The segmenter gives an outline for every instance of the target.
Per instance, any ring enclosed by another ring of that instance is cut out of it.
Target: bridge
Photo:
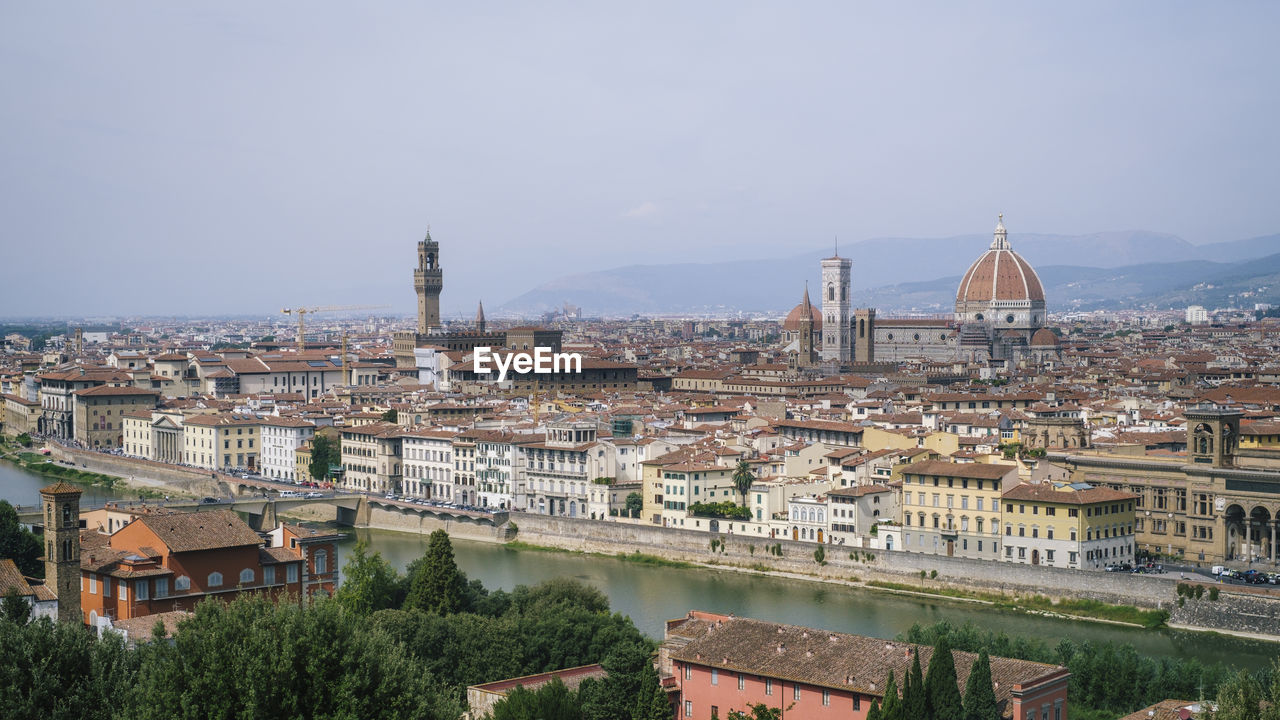
[[[425,500],[391,499],[382,496],[341,490],[318,490],[256,478],[227,478],[222,484],[232,486],[233,495],[226,497],[208,497],[201,500],[184,499],[163,501],[120,501],[92,506],[81,506],[81,512],[109,509],[154,511],[161,508],[182,512],[194,512],[227,509],[243,514],[250,525],[260,531],[272,530],[278,523],[280,515],[298,507],[328,504],[336,509],[337,524],[353,527],[369,527],[371,511],[376,509],[402,515],[479,525],[500,526],[508,521],[508,511],[467,510]],[[42,508],[37,504],[15,507],[20,522],[34,527],[43,525]],[[281,497],[279,493],[286,490],[305,493],[300,497]]]

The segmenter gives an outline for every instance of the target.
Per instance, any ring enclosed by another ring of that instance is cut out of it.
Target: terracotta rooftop
[[[217,510],[204,512],[178,513],[156,516],[142,516],[137,520],[158,536],[171,552],[190,552],[262,544],[262,539],[235,512],[228,510]]]

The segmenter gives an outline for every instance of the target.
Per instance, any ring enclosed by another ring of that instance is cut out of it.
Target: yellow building
[[[1004,553],[1001,560],[1015,563],[1089,569],[1103,569],[1106,565],[1135,561],[1135,494],[1084,484],[1022,483],[1004,492],[1002,515]]]
[[[1004,490],[1018,483],[1018,470],[1016,466],[925,460],[900,469],[903,483],[901,501],[904,551],[992,560],[999,558],[1000,532],[1000,500]]]
[[[211,470],[230,470],[242,468],[251,472],[257,471],[260,448],[260,420],[253,415],[231,414],[195,415],[186,418],[183,424],[184,463]]]
[[[72,418],[74,439],[84,447],[96,449],[119,448],[123,445],[125,415],[142,410],[149,411],[155,407],[158,395],[155,391],[129,386],[119,387],[106,385],[77,390],[72,393],[73,401]]]

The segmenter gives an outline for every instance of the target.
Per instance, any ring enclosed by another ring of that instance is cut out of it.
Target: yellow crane
[[[330,305],[326,306],[284,308],[281,312],[287,315],[296,315],[298,319],[297,342],[297,348],[299,352],[304,350],[305,315],[309,314],[325,312],[374,310],[390,307],[385,305]]]

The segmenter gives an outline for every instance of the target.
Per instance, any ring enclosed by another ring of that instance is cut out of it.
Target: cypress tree
[[[1000,714],[992,682],[990,659],[987,652],[984,648],[980,655],[974,662],[968,677],[963,705],[964,709],[964,720],[999,720]]]
[[[640,687],[636,706],[632,714],[633,720],[669,720],[672,715],[670,703],[667,695],[661,686],[659,678],[656,671],[651,663],[646,663],[641,669]]]
[[[884,716],[883,716],[880,704],[873,701],[866,716],[866,720],[885,720]]]
[[[935,720],[959,720],[963,714],[963,705],[959,689],[953,654],[946,634],[940,637],[931,657],[924,683],[929,716]]]
[[[890,669],[885,688],[883,702],[879,710],[879,714],[880,720],[907,720],[903,717],[902,710],[902,701],[899,697],[897,683],[893,671]]]
[[[424,559],[411,581],[411,586],[405,601],[405,609],[418,609],[443,615],[454,613],[463,609],[465,580],[455,563],[449,536],[444,530],[436,530],[430,535],[428,549]]]
[[[919,661],[918,649],[913,654],[913,663],[905,684],[901,712],[902,720],[928,720],[929,718],[923,675]]]

